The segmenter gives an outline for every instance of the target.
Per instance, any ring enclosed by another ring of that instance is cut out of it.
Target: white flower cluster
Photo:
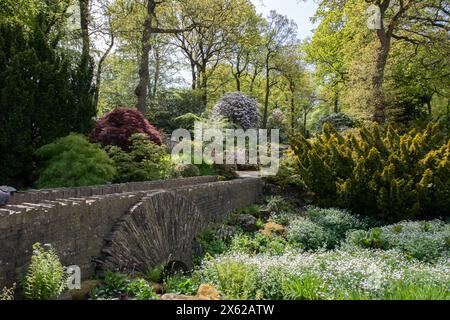
[[[433,221],[408,221],[386,226],[368,231],[356,231],[348,235],[347,245],[352,245],[365,247],[368,241],[374,243],[376,242],[377,246],[386,249],[396,249],[400,250],[410,257],[428,262],[433,262],[440,259],[450,259],[450,247],[448,243],[450,236],[450,225],[440,220]]]
[[[445,260],[433,265],[420,262],[416,260],[408,260],[401,252],[394,250],[383,251],[377,250],[357,250],[353,251],[338,250],[334,251],[323,251],[314,253],[302,252],[290,252],[280,256],[258,255],[253,256],[234,252],[216,258],[212,260],[206,260],[199,272],[214,284],[220,275],[217,274],[218,266],[226,266],[227,263],[232,262],[248,266],[256,273],[261,288],[268,287],[272,288],[281,287],[286,280],[305,279],[317,279],[319,285],[315,289],[320,299],[331,299],[342,298],[342,292],[346,292],[344,298],[351,296],[350,292],[357,292],[359,296],[377,299],[386,295],[386,293],[393,284],[401,282],[405,284],[422,283],[427,286],[436,286],[441,290],[450,290],[450,262]],[[275,277],[278,284],[269,284]]]

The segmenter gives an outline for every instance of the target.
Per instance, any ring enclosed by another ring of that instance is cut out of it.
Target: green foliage
[[[164,146],[159,146],[152,142],[144,136],[140,134],[133,134],[130,139],[132,144],[129,152],[125,152],[120,148],[116,146],[107,147],[107,152],[114,163],[117,170],[115,181],[116,182],[145,181],[163,179],[170,177],[172,170],[172,164]]]
[[[4,287],[0,293],[0,301],[4,301],[9,300],[9,301],[14,300],[14,292],[16,288],[16,284],[15,283],[11,286],[13,287]]]
[[[183,178],[191,177],[195,177],[200,176],[200,170],[196,165],[190,164],[179,164],[175,166],[174,170],[177,177],[185,177]]]
[[[317,195],[319,205],[329,207],[338,205],[366,215],[370,215],[389,220],[399,220],[407,218],[417,218],[423,216],[439,216],[448,214],[450,203],[450,139],[444,135],[438,123],[431,123],[424,131],[412,130],[402,136],[389,125],[384,131],[377,126],[359,129],[343,135],[336,132],[330,125],[326,124],[322,133],[309,140],[299,136],[291,142],[297,157],[296,169],[307,187]]]
[[[126,292],[133,297],[138,300],[156,300],[158,297],[156,293],[154,291],[150,284],[143,279],[138,279],[129,283],[126,289]]]
[[[155,283],[159,283],[163,279],[165,271],[165,264],[160,264],[162,265],[158,265],[152,268],[148,271],[147,276],[148,280],[153,282]]]
[[[205,111],[200,101],[200,92],[195,90],[181,89],[171,89],[160,94],[154,99],[150,101],[148,117],[155,126],[164,130],[169,133],[177,129],[182,128],[190,130],[193,125],[193,122],[199,119],[198,115]]]
[[[345,238],[349,231],[361,229],[367,229],[369,225],[368,221],[343,210],[335,209],[322,209],[314,207],[309,207],[303,217],[295,218],[289,225],[287,235],[288,242],[300,245],[307,250],[316,250],[324,247],[330,249],[332,249],[339,245]]]
[[[188,113],[183,115],[182,115],[174,119],[179,128],[186,129],[192,132],[193,132],[194,128],[195,122],[201,122],[204,120],[200,117],[192,113]]]
[[[271,183],[278,185],[283,188],[294,187],[304,191],[305,187],[304,183],[301,178],[296,169],[297,161],[295,155],[291,153],[285,156],[280,159],[280,166],[278,171],[276,175],[265,178]]]
[[[279,213],[277,214],[284,213],[290,213],[294,211],[295,211],[295,207],[292,202],[280,196],[272,196],[267,199],[266,209],[270,212],[273,213]]]
[[[288,231],[287,238],[290,243],[295,243],[301,245],[306,250],[316,250],[320,248],[325,247],[327,243],[327,236],[326,231],[322,227],[310,220],[305,218],[299,218],[290,223]]]
[[[223,238],[218,230],[213,228],[209,228],[204,231],[198,234],[195,240],[201,245],[205,255],[215,256],[224,252],[227,247],[225,242]]]
[[[112,181],[116,171],[111,160],[106,152],[96,145],[89,143],[84,136],[77,134],[72,134],[66,137],[57,139],[55,142],[44,146],[37,150],[36,155],[40,158],[42,162],[37,183],[39,188],[68,187],[72,187],[105,184]]]
[[[51,143],[57,138],[65,136],[72,132],[85,133],[89,131],[96,112],[93,102],[94,89],[92,85],[92,63],[90,59],[75,52],[59,49],[58,39],[50,39],[50,33],[45,33],[45,16],[32,17],[32,29],[26,32],[23,27],[13,24],[0,24],[0,126],[2,134],[0,136],[0,180],[2,184],[14,185],[19,187],[28,186],[32,183],[31,179],[34,168],[34,153],[39,147]],[[49,11],[48,19],[56,19]]]
[[[338,113],[336,114],[334,113],[327,116],[320,118],[317,124],[316,130],[320,132],[323,130],[323,127],[325,123],[329,123],[336,131],[342,131],[355,127],[355,123],[349,116],[344,113]]]
[[[212,264],[211,268],[207,273],[203,274],[205,282],[216,284],[226,299],[235,300],[244,300],[251,299],[255,296],[258,289],[258,283],[257,274],[253,268],[236,261],[228,260],[221,263]]]
[[[196,285],[194,280],[189,276],[182,273],[176,273],[166,278],[164,283],[166,292],[184,295],[194,295],[197,293],[198,285]]]
[[[382,249],[386,250],[393,249],[397,249],[403,252],[409,257],[428,262],[435,262],[440,259],[448,259],[450,256],[450,225],[438,220],[433,221],[405,222],[373,229],[366,231],[360,230],[351,232],[347,238],[346,245],[367,248]]]
[[[93,299],[110,298],[115,298],[122,294],[125,294],[128,286],[130,282],[127,278],[126,275],[109,271],[105,273],[105,274],[101,285],[95,288],[91,291],[90,295]]]
[[[25,297],[32,300],[54,300],[61,294],[66,287],[66,277],[65,270],[60,261],[55,251],[51,245],[46,245],[42,246],[39,242],[33,245],[33,253],[30,264],[27,271],[23,286]]]
[[[248,254],[257,254],[264,253],[272,255],[276,255],[283,254],[290,246],[288,242],[284,238],[276,236],[266,236],[260,233],[256,233],[255,235],[237,234],[232,240],[228,250],[235,252],[240,252]]]

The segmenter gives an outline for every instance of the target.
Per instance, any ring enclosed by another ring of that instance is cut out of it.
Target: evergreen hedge
[[[421,131],[413,130],[401,136],[391,125],[384,129],[376,125],[351,131],[343,134],[339,133],[329,124],[324,125],[323,133],[310,140],[298,135],[291,143],[296,155],[296,170],[308,189],[315,192],[319,206],[338,206],[351,209],[356,212],[389,220],[411,219],[415,218],[448,216],[450,212],[450,140],[437,123],[430,123],[426,129]]]

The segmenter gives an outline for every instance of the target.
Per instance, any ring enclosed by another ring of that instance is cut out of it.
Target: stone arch
[[[149,269],[158,266],[165,265],[171,261],[178,261],[184,263],[188,268],[192,267],[192,243],[196,235],[208,223],[199,210],[193,203],[185,198],[170,192],[162,191],[145,196],[141,201],[131,208],[123,218],[116,225],[102,252],[102,257],[98,260],[100,270],[115,270],[119,269],[141,273],[147,273]]]

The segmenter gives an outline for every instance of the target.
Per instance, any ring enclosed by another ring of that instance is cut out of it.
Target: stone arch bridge
[[[196,177],[176,180],[131,183],[91,187],[54,189],[16,193],[5,206],[0,207],[0,288],[17,281],[23,277],[31,257],[32,245],[37,242],[53,244],[64,265],[77,265],[81,268],[83,280],[90,277],[99,269],[110,269],[125,268],[145,273],[150,267],[171,261],[179,261],[190,267],[193,238],[212,222],[220,222],[236,209],[243,208],[255,203],[262,193],[263,184],[261,180],[256,178],[239,179],[220,183],[216,177]]]

